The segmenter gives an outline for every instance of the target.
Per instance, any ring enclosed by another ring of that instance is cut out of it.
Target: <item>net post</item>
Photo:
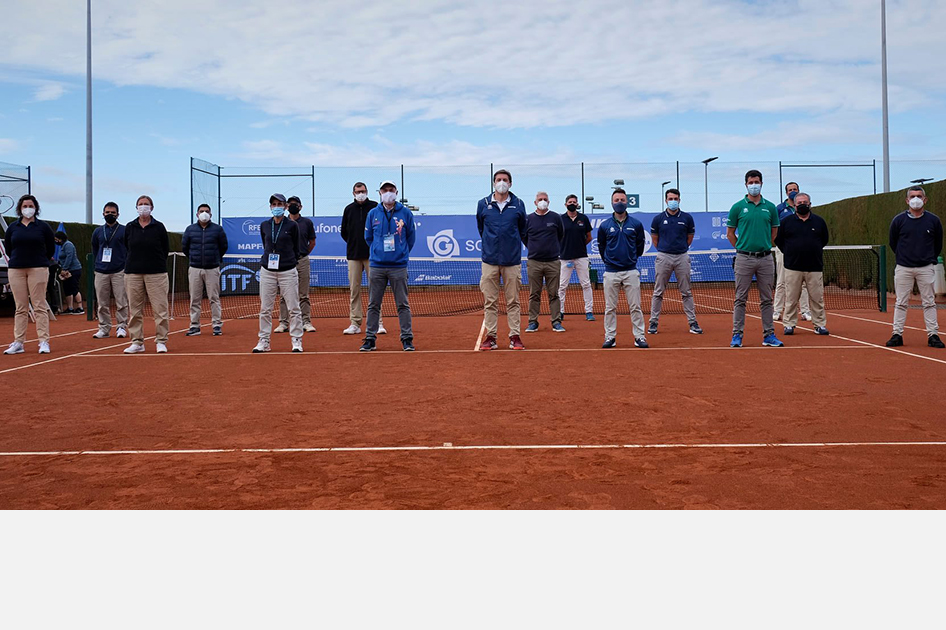
[[[93,311],[97,301],[94,286],[94,254],[90,252],[86,256],[86,267],[87,271],[86,278],[86,302],[88,307],[86,310],[87,321],[91,322],[93,319]]]
[[[879,267],[878,272],[878,303],[879,311],[886,313],[887,309],[887,244],[880,245],[878,263]]]

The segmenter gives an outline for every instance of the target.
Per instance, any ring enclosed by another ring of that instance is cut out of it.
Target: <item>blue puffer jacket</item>
[[[210,222],[203,228],[199,222],[188,226],[185,230],[182,241],[182,250],[188,257],[190,267],[201,269],[211,269],[219,267],[228,248],[228,241],[224,229],[218,224]]]
[[[369,247],[369,257],[371,265],[381,268],[401,268],[407,266],[410,252],[413,248],[416,238],[415,226],[413,216],[410,210],[397,201],[393,210],[387,211],[381,204],[369,211],[365,223],[365,240]],[[386,235],[394,235],[393,251],[384,251],[384,241]]]
[[[478,230],[482,240],[482,261],[487,264],[499,266],[521,265],[522,245],[527,243],[525,204],[510,191],[507,204],[501,211],[497,204],[492,201],[492,195],[480,200],[477,207],[476,217]]]

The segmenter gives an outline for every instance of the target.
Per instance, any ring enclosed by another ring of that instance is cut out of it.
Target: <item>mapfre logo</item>
[[[459,244],[455,238],[452,229],[444,229],[432,236],[427,236],[427,245],[434,258],[449,258],[459,256],[460,252],[460,248]]]

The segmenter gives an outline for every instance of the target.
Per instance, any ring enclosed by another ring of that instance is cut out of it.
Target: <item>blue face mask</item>
[[[627,203],[620,202],[616,203],[612,203],[612,208],[615,213],[622,214],[626,212],[627,208]]]
[[[676,212],[679,208],[679,200],[671,200],[667,202],[667,208],[672,211]]]
[[[282,207],[273,207],[272,209],[271,207],[272,214],[274,217],[278,217],[286,215],[285,214],[286,208]]]
[[[759,196],[761,192],[762,186],[761,184],[747,184],[747,190],[750,196]]]
[[[788,198],[793,201],[798,193],[795,191],[793,191],[788,193]]]

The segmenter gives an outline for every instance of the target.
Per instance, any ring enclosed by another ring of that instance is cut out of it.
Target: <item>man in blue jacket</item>
[[[375,351],[380,318],[382,301],[386,287],[390,284],[395,299],[400,327],[400,338],[403,351],[414,351],[411,313],[408,298],[408,280],[407,267],[410,253],[414,246],[416,237],[414,221],[411,211],[397,200],[397,186],[391,181],[383,181],[380,187],[381,204],[370,210],[365,221],[365,240],[369,247],[369,305],[367,314],[366,335],[360,351]]]
[[[613,212],[612,217],[603,221],[599,227],[597,237],[598,248],[605,267],[604,280],[605,300],[606,304],[604,321],[605,331],[605,341],[602,348],[614,348],[616,344],[617,320],[617,307],[621,291],[623,287],[629,307],[635,340],[634,345],[639,348],[647,348],[644,326],[644,317],[641,309],[640,274],[636,267],[638,257],[643,254],[645,247],[645,239],[644,228],[641,222],[627,214],[627,196],[623,189],[617,188],[613,191],[611,200]]]
[[[117,323],[116,337],[123,338],[127,336],[128,313],[128,303],[125,286],[124,271],[126,259],[126,249],[124,243],[125,226],[118,222],[119,212],[118,204],[110,201],[104,205],[103,214],[105,223],[94,230],[92,237],[92,250],[95,259],[94,268],[94,283],[97,306],[98,330],[92,337],[98,339],[109,337],[112,325],[111,312],[111,300],[115,300]]]
[[[503,285],[509,330],[510,348],[518,350],[525,349],[520,337],[520,294],[522,245],[527,243],[526,222],[526,212],[524,203],[510,191],[512,179],[508,170],[499,170],[494,173],[493,182],[494,193],[478,202],[476,215],[477,225],[482,244],[482,266],[480,288],[484,295],[484,323],[485,335],[479,350],[492,350],[497,348],[498,302],[501,280]]]
[[[189,258],[190,326],[186,336],[201,335],[200,321],[202,300],[205,288],[211,310],[213,335],[218,336],[222,334],[222,312],[220,300],[220,265],[228,247],[228,241],[223,227],[211,221],[211,207],[207,204],[201,204],[198,208],[198,221],[185,229],[182,241],[182,250]]]

